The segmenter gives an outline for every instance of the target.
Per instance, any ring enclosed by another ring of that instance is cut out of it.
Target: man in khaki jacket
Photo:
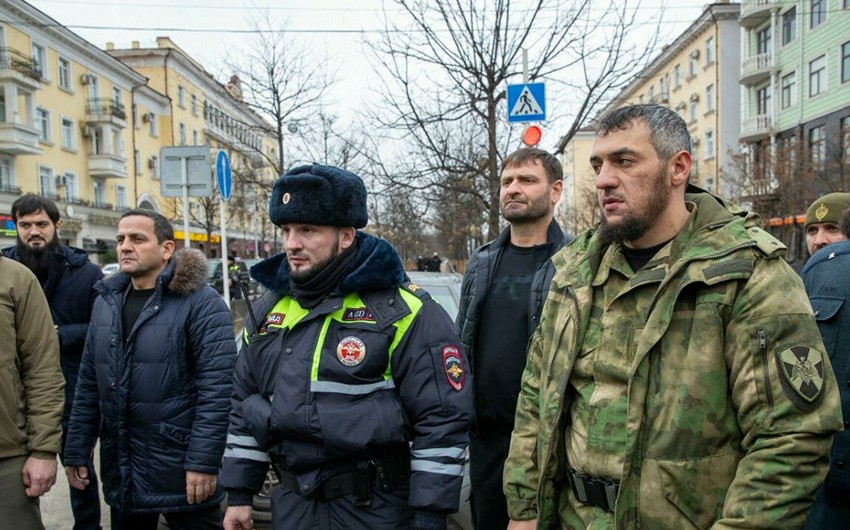
[[[64,403],[64,384],[59,361],[59,344],[46,299],[35,275],[23,265],[7,258],[0,258],[0,362],[0,511],[5,525],[16,530],[43,529],[38,498],[49,490],[55,482],[57,466],[55,458],[61,447],[61,421]]]

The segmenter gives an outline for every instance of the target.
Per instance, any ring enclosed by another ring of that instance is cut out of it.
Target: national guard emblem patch
[[[362,340],[354,336],[348,336],[340,340],[337,349],[337,356],[339,361],[344,365],[350,367],[358,365],[364,360],[366,352],[366,347]]]
[[[822,394],[824,383],[824,357],[822,352],[806,346],[796,346],[781,350],[777,354],[777,364],[782,375],[783,386],[791,399],[799,406],[798,398],[802,398],[806,404],[814,404]]]
[[[442,351],[443,367],[449,383],[454,390],[459,391],[463,388],[465,380],[465,372],[463,366],[459,348],[455,346],[445,346]]]

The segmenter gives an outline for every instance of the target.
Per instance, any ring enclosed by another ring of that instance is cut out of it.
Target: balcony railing
[[[770,133],[773,125],[772,115],[764,114],[757,115],[748,117],[743,120],[741,130],[741,139],[754,139],[766,135]]]
[[[769,17],[770,10],[779,7],[779,0],[742,0],[739,18],[741,25],[746,28],[750,28],[760,24]]]
[[[757,83],[769,76],[771,70],[776,67],[776,62],[772,53],[766,52],[743,58],[741,64],[741,84],[750,84]]]
[[[110,115],[122,120],[126,119],[126,113],[124,105],[111,99],[105,98],[89,98],[86,109],[86,113],[90,115]]]
[[[95,208],[107,210],[113,210],[114,206],[112,204],[102,201],[95,200],[91,205]]]
[[[19,195],[22,193],[22,189],[19,187],[4,183],[0,184],[0,193],[6,193],[10,194]]]
[[[38,66],[34,58],[26,55],[13,48],[5,47],[0,47],[0,70],[12,70],[20,73],[37,81],[42,80],[42,71],[40,66]]]

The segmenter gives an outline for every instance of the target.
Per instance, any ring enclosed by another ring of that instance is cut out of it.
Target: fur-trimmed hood
[[[166,267],[158,276],[155,289],[163,291],[163,286],[173,293],[182,296],[187,296],[207,285],[207,278],[209,265],[204,254],[197,249],[183,248],[175,252]],[[130,282],[130,277],[123,272],[118,273],[98,283],[96,287],[100,292],[123,292]]]
[[[356,231],[356,254],[352,271],[343,278],[339,285],[339,289],[343,294],[399,286],[404,280],[405,274],[402,261],[395,249],[386,241],[361,231]],[[251,274],[254,279],[267,288],[283,296],[290,292],[290,272],[285,253],[281,253],[254,265],[251,269]]]

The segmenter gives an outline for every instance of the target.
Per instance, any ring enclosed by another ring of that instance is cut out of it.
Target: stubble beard
[[[604,213],[597,233],[603,244],[619,243],[634,241],[641,238],[649,229],[653,227],[656,221],[667,208],[671,192],[666,184],[667,168],[663,165],[655,176],[654,187],[648,195],[647,202],[637,211],[630,211],[616,224],[609,224]]]
[[[526,224],[535,222],[546,217],[551,214],[550,204],[548,200],[548,195],[545,195],[528,203],[525,209],[517,212],[501,210],[502,217],[511,224]]]

